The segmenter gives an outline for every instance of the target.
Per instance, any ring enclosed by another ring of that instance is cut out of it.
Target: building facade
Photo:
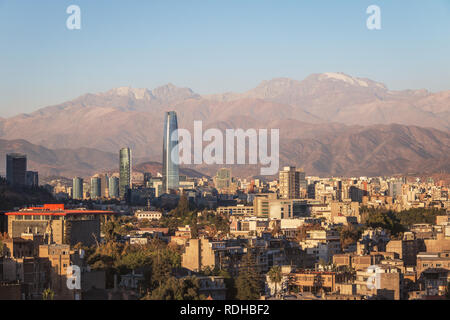
[[[124,198],[127,192],[132,186],[132,156],[130,148],[122,148],[120,151],[120,160],[119,169],[120,173],[119,186],[119,194],[120,198]]]
[[[178,130],[177,117],[176,112],[172,111],[165,113],[163,148],[163,185],[162,185],[164,193],[170,193],[170,190],[177,190],[179,186],[179,169],[178,146],[178,139],[177,128]]]
[[[24,154],[13,153],[6,155],[6,178],[8,183],[13,186],[22,186],[26,185],[27,158]]]

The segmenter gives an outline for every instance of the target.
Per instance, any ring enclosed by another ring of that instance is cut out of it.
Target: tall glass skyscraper
[[[118,198],[119,196],[119,178],[113,176],[109,178],[109,197],[112,198]]]
[[[83,198],[83,179],[78,177],[74,178],[73,177],[72,194],[72,198],[78,200],[82,200]]]
[[[97,199],[101,197],[101,178],[99,177],[92,177],[91,180],[91,195],[90,193],[91,199]]]
[[[178,189],[179,185],[179,175],[178,140],[178,134],[175,132],[178,128],[176,111],[165,112],[164,132],[163,149],[163,192],[168,193],[171,189],[174,190]]]
[[[130,189],[132,185],[131,181],[132,175],[132,159],[131,152],[130,148],[122,148],[120,151],[120,171],[119,190],[119,194],[120,198],[124,198],[126,194],[128,189]]]

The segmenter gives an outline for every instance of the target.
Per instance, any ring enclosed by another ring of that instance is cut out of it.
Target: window
[[[32,216],[30,215],[25,215],[24,218],[26,220],[31,220],[32,218]]]

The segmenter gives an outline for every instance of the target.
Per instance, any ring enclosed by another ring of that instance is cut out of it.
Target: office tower
[[[282,168],[284,169],[279,172],[280,188],[280,197],[287,199],[296,199],[300,198],[300,188],[306,193],[307,189],[307,184],[305,176],[305,172],[301,169],[297,169],[292,166]]]
[[[216,175],[214,178],[214,182],[216,189],[222,189],[229,188],[231,184],[232,180],[231,173],[231,169],[225,168],[223,168],[218,170]]]
[[[83,179],[78,177],[74,178],[73,177],[72,194],[72,198],[78,200],[82,200],[83,198]]]
[[[101,196],[105,198],[108,198],[109,196],[109,178],[107,174],[103,174],[100,176],[101,182]]]
[[[110,177],[109,180],[109,197],[112,198],[118,198],[119,196],[119,178],[117,177]]]
[[[120,169],[119,190],[119,194],[120,198],[124,198],[127,193],[128,189],[130,189],[132,185],[131,178],[132,180],[132,157],[130,148],[122,148],[120,151]]]
[[[300,170],[297,170],[299,177],[299,182],[300,190],[307,190],[307,184],[306,175],[303,169],[298,169]]]
[[[315,199],[316,195],[316,182],[312,182],[314,183],[309,184],[307,188],[307,198],[310,199]]]
[[[26,155],[16,153],[6,154],[6,175],[7,181],[10,185],[15,186],[24,186],[26,183],[27,159]]]
[[[341,201],[343,200],[343,185],[341,180],[338,180],[336,183],[336,200]]]
[[[101,178],[97,177],[92,177],[91,180],[91,188],[90,195],[91,199],[97,199],[101,197]]]
[[[236,190],[236,186],[233,182],[231,169],[227,168],[223,168],[218,170],[216,175],[213,179],[215,187],[220,193],[234,193]]]
[[[179,185],[179,170],[178,147],[178,135],[176,131],[178,129],[176,112],[171,111],[165,113],[164,133],[163,148],[163,192],[168,193],[172,190],[178,189]]]
[[[143,177],[144,187],[151,187],[150,184],[152,178],[152,174],[149,172],[144,172]]]
[[[393,181],[390,181],[388,184],[388,194],[389,196],[394,198],[402,194],[402,186],[403,184],[401,180],[397,180]]]
[[[39,184],[38,172],[34,171],[26,171],[26,185],[30,187],[37,187]]]

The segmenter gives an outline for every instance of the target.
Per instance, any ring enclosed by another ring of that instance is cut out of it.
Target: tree
[[[346,248],[350,245],[355,243],[359,240],[361,233],[359,230],[352,225],[348,225],[343,227],[340,231],[340,241],[342,249]]]
[[[263,284],[261,276],[256,269],[256,260],[250,248],[249,247],[247,254],[243,258],[242,265],[239,272],[239,275],[236,281],[237,293],[237,299],[242,300],[255,300],[259,299],[262,289]]]
[[[180,279],[171,276],[161,285],[144,298],[146,300],[203,300],[204,296],[200,295],[199,290],[200,289],[198,279],[194,277],[191,277]]]
[[[365,223],[367,227],[376,228],[382,228],[390,231],[391,234],[395,236],[405,231],[406,228],[400,222],[396,214],[392,211],[383,211],[377,210],[375,211],[369,211],[368,215],[366,219]]]
[[[181,196],[176,208],[171,212],[174,216],[179,217],[183,217],[187,215],[190,211],[189,201],[186,195],[182,194],[184,195]]]
[[[45,300],[53,300],[54,298],[55,293],[49,288],[45,289],[42,293],[42,299]]]
[[[115,240],[117,236],[119,233],[120,225],[117,221],[113,220],[110,220],[103,224],[102,229],[102,230],[105,235],[105,239],[107,242]]]
[[[282,282],[282,274],[281,267],[279,266],[273,266],[269,271],[268,273],[270,281],[274,283],[275,285],[275,297],[277,294],[277,284]]]
[[[237,295],[237,291],[235,278],[231,276],[229,272],[225,270],[220,270],[218,274],[219,276],[224,277],[224,280],[227,291],[226,292],[226,300],[235,300]]]
[[[275,223],[273,227],[272,232],[271,231],[272,236],[276,237],[276,236],[280,235],[281,231],[281,228],[279,224],[277,223]]]

